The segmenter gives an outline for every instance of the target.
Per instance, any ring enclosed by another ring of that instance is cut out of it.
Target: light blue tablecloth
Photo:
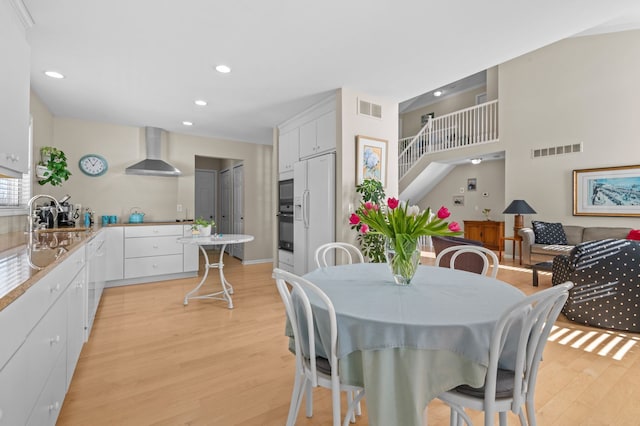
[[[493,325],[506,308],[524,297],[521,291],[498,280],[466,272],[427,266],[420,266],[410,286],[396,286],[386,264],[354,264],[318,269],[304,276],[323,290],[333,302],[336,311],[338,327],[338,357],[341,363],[341,377],[351,383],[365,386],[370,425],[423,425],[422,413],[428,402],[442,392],[463,383],[477,387],[483,384],[488,362],[489,339]],[[316,341],[327,350],[323,337],[328,335],[328,322],[321,321],[325,312],[311,294],[310,298],[318,319]],[[501,365],[508,369],[513,363],[513,352],[508,345]]]

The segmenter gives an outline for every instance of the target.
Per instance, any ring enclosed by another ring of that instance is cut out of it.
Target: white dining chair
[[[482,260],[483,265],[482,269],[479,273],[482,275],[486,274],[490,266],[492,267],[490,276],[496,279],[499,267],[499,260],[497,255],[491,250],[482,246],[466,245],[447,247],[436,256],[435,265],[438,266],[444,266],[440,264],[444,258],[451,254],[448,267],[456,270],[456,261],[461,255],[470,256],[470,255],[477,256]],[[467,268],[457,268],[468,270]],[[466,259],[465,262],[470,263]],[[462,261],[463,257],[459,260]]]
[[[364,391],[362,387],[342,383],[338,374],[339,362],[337,355],[337,324],[334,306],[326,294],[314,284],[294,274],[276,268],[273,272],[277,287],[284,304],[287,316],[293,332],[293,338],[295,346],[296,366],[294,385],[286,426],[294,426],[300,407],[303,395],[306,394],[306,417],[312,417],[313,411],[313,398],[312,391],[314,387],[321,386],[331,390],[332,397],[333,425],[340,426],[341,422],[340,391],[351,392],[354,397],[350,402],[342,426],[348,425],[349,421],[355,422],[354,410],[364,395]],[[310,303],[308,294],[322,301],[327,308],[329,324],[330,353],[325,357],[318,356],[315,344],[315,318]]]
[[[350,265],[356,260],[360,263],[364,263],[364,257],[359,249],[355,246],[351,244],[342,242],[331,242],[322,245],[317,248],[315,252],[315,260],[318,268],[330,266],[328,256],[335,250],[336,253],[343,252],[346,256]]]
[[[484,426],[494,425],[495,412],[499,413],[500,426],[507,426],[507,412],[511,411],[519,417],[521,425],[536,425],[534,399],[537,376],[540,361],[550,332],[573,286],[573,282],[567,282],[531,295],[509,308],[501,315],[492,332],[489,350],[489,363],[484,387],[474,388],[463,384],[437,397],[451,407],[451,425],[461,426],[463,419],[466,424],[472,425],[463,408],[484,411]],[[510,332],[517,339],[517,351],[515,355],[515,365],[513,371],[502,369],[498,367],[506,339]],[[526,406],[526,419],[523,410]]]

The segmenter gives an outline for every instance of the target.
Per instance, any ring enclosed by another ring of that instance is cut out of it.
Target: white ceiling
[[[325,0],[321,1],[289,0],[182,0],[121,0],[99,1],[75,0],[23,0],[36,24],[26,33],[32,49],[32,87],[55,116],[137,126],[157,126],[173,132],[267,144],[272,142],[272,128],[324,97],[327,93],[343,86],[399,103],[561,39],[604,25],[608,31],[635,26],[629,22],[640,16],[640,2],[633,0],[606,2],[599,0],[539,0],[535,2],[452,0]],[[44,77],[44,70],[57,70],[67,77],[61,81]],[[222,75],[212,69],[221,62],[230,66],[233,73]],[[210,104],[204,108],[193,105],[195,99],[206,99]],[[181,125],[183,119],[195,123],[191,128]]]

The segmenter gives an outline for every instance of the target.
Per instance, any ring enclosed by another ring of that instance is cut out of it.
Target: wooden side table
[[[512,237],[500,237],[499,257],[499,261],[502,261],[502,253],[504,249],[504,244],[505,240],[508,241],[512,241],[512,256],[515,261],[516,250],[515,252],[516,246],[516,242],[518,243],[519,255],[519,264],[522,265],[522,238],[519,236],[514,236]]]

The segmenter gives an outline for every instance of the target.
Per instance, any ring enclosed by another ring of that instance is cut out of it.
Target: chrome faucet
[[[40,194],[32,197],[28,202],[28,215],[29,213],[28,222],[28,232],[31,233],[34,231],[34,224],[39,223],[39,217],[35,214],[33,206],[35,201],[40,198],[48,198],[54,201],[57,211],[53,217],[54,223],[54,228],[57,223],[57,219],[58,213],[62,211],[62,208],[60,204],[53,196],[45,194]]]

